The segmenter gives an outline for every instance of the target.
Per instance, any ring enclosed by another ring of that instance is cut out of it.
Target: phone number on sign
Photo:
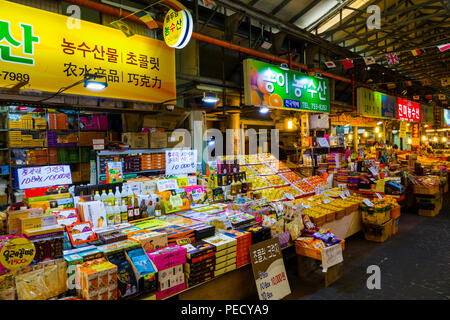
[[[24,81],[29,82],[30,80],[30,76],[27,74],[18,73],[6,71],[2,71],[1,77],[2,75],[3,79],[3,80],[18,81]]]

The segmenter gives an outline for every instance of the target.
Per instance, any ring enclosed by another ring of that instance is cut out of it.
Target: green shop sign
[[[325,112],[330,113],[329,90],[329,84],[328,79],[308,76],[302,73],[286,69],[273,65],[247,58],[244,62],[244,78],[245,100],[246,105],[266,106],[271,108],[295,110],[300,111]]]

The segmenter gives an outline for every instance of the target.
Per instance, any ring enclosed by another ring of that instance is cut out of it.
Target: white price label
[[[322,261],[322,265],[323,269],[327,269],[330,267],[342,262],[343,261],[342,248],[341,244],[339,242],[338,244],[325,248],[321,250]]]
[[[347,197],[344,193],[340,193],[339,195],[342,199],[346,199]]]
[[[344,192],[347,197],[351,196],[350,195],[350,194],[349,190],[345,190],[345,192]]]
[[[362,202],[368,206],[372,207],[374,205],[370,200],[366,198],[367,199],[362,200],[364,201]]]
[[[332,201],[328,198],[325,198],[323,201],[324,204],[327,204],[331,202]]]
[[[375,194],[381,201],[383,198],[379,193],[375,193]]]
[[[160,192],[169,190],[178,189],[178,184],[176,179],[160,179],[162,180],[158,180],[157,183],[158,191]]]
[[[311,208],[311,206],[307,204],[302,204],[303,208],[307,209]]]

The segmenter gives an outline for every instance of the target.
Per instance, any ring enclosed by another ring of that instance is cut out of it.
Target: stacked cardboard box
[[[236,258],[237,240],[222,234],[216,234],[215,236],[204,239],[204,241],[215,246],[216,247],[215,258],[214,277],[236,269]]]
[[[252,243],[251,238],[251,233],[243,230],[229,230],[223,234],[237,240],[236,261],[236,267],[238,268],[251,262],[250,257],[250,253],[249,248]]]
[[[196,285],[200,283],[208,280],[214,277],[215,257],[215,251],[216,247],[214,245],[207,243],[203,241],[198,241],[193,243],[184,245],[183,246],[187,251],[187,262],[184,266],[184,271],[186,279],[187,285],[189,287]]]
[[[161,248],[166,247],[168,244],[167,235],[168,234],[164,233],[143,230],[135,233],[128,234],[128,238],[133,241],[138,242],[145,251],[150,251]]]

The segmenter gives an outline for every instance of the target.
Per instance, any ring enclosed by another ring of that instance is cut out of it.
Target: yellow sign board
[[[3,247],[0,252],[0,264],[4,267],[10,270],[14,270],[29,265],[33,260],[36,252],[34,244],[29,241],[28,239],[20,237],[10,239]]]
[[[64,93],[160,103],[176,98],[175,65],[174,49],[169,47],[162,41],[138,35],[128,38],[120,30],[80,20],[79,25],[70,23],[73,18],[1,0],[0,2],[0,87],[11,87],[23,81],[29,81],[24,87],[54,93],[63,87],[67,87],[84,78],[85,74],[96,74],[106,76],[108,87],[100,92],[89,91],[81,84],[69,89]]]

